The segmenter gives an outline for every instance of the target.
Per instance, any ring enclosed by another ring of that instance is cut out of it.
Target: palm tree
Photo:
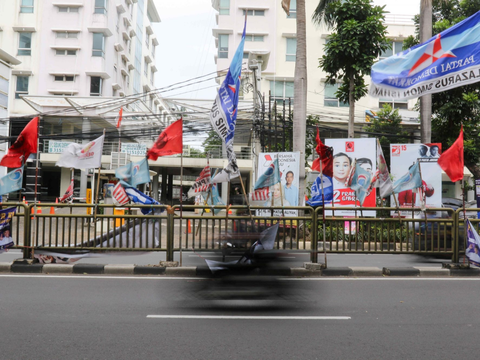
[[[323,22],[329,27],[333,26],[333,22],[334,20],[330,17],[326,17],[325,11],[329,4],[333,2],[339,0],[320,0],[313,14],[312,15],[312,21],[315,23],[319,25]]]
[[[300,152],[299,196],[299,204],[302,204],[305,190],[305,165],[306,112],[307,86],[306,31],[306,19],[305,0],[297,0],[296,29],[297,41],[294,86],[294,101],[293,124],[293,151]]]

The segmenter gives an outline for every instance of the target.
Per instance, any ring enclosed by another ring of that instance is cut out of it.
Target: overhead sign
[[[145,156],[147,150],[147,146],[145,144],[131,143],[122,143],[121,146],[121,151],[122,153],[126,153],[132,155],[141,156]]]

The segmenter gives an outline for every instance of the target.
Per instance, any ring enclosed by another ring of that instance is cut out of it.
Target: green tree
[[[388,166],[390,167],[390,143],[406,143],[410,142],[409,133],[403,129],[402,124],[401,126],[402,119],[399,113],[398,109],[393,109],[389,104],[385,104],[381,110],[377,113],[377,117],[371,119],[371,121],[369,125],[364,126],[364,131],[372,134],[372,137],[377,137],[379,140]]]
[[[384,7],[373,6],[370,0],[346,0],[344,1],[334,1],[327,6],[324,15],[327,19],[331,18],[333,22],[333,31],[325,46],[325,53],[320,60],[320,66],[327,74],[327,83],[331,84],[340,83],[336,95],[340,101],[349,102],[349,113],[348,138],[354,138],[354,120],[355,102],[367,94],[367,87],[364,80],[364,75],[370,75],[371,67],[382,52],[388,49],[391,45],[386,36],[386,26],[384,22]]]
[[[207,153],[218,154],[216,153],[222,154],[222,144],[223,144],[222,140],[215,130],[211,129],[208,133],[208,134],[207,138],[203,141],[202,145],[204,148],[204,152]]]
[[[476,178],[480,178],[480,168],[477,163],[480,156],[480,130],[478,125],[480,121],[480,101],[479,96],[480,82],[438,93],[432,94],[432,142],[441,142],[443,151],[449,148],[457,138],[462,123],[464,127],[464,157],[465,165]],[[437,0],[433,2],[433,29],[434,35],[448,28],[474,14],[480,7],[480,0],[452,0],[448,2]],[[417,37],[409,37],[407,46],[415,45],[419,41]]]

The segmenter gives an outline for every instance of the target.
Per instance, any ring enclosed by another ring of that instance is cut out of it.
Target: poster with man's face
[[[367,171],[373,174],[376,172],[376,138],[358,138],[356,139],[326,139],[325,144],[333,148],[333,187],[334,191],[333,198],[333,205],[335,209],[335,215],[353,216],[355,211],[338,210],[336,208],[344,206],[353,207],[355,206],[360,207],[360,203],[356,198],[355,191],[344,185],[352,167],[354,161]],[[364,207],[376,207],[376,189],[374,188],[366,198],[363,204]],[[375,211],[364,211],[363,216],[375,216]]]
[[[0,210],[0,253],[6,251],[15,245],[14,242],[11,231],[11,220],[14,216],[16,212],[16,207]]]
[[[441,143],[417,144],[390,144],[391,172],[394,182],[406,174],[411,166],[418,160],[420,163],[420,170],[422,178],[423,189],[425,194],[425,203],[426,207],[442,207],[442,172],[440,167],[437,162],[442,150]],[[400,207],[422,207],[422,202],[421,195],[417,194],[417,190],[407,190],[396,195],[398,203]],[[402,212],[401,215],[411,215],[411,212]],[[392,206],[395,206],[395,201],[392,196],[391,201]]]
[[[266,172],[272,163],[278,158],[281,182],[274,185],[270,189],[273,199],[272,198],[263,204],[265,206],[269,206],[280,207],[303,206],[304,203],[299,204],[299,188],[300,154],[299,152],[285,152],[281,153],[259,153],[257,172],[257,179]],[[297,210],[284,210],[285,216],[297,216],[298,214]],[[282,211],[278,210],[274,212],[274,216],[282,216]]]

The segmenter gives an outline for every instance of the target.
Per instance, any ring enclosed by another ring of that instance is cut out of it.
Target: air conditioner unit
[[[190,156],[190,145],[183,145],[183,156]]]
[[[110,169],[113,170],[117,169],[119,167],[126,165],[130,160],[130,154],[119,152],[112,152],[111,155],[111,164]]]

